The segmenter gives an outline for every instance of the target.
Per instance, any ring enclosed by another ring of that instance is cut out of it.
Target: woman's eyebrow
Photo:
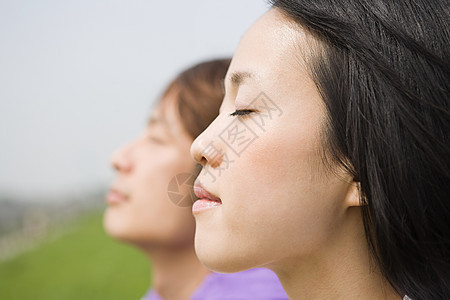
[[[235,89],[239,88],[239,86],[243,84],[250,79],[254,79],[255,77],[253,73],[244,71],[235,71],[229,76],[229,80]]]

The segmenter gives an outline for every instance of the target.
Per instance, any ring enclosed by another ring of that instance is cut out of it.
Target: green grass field
[[[76,229],[53,241],[45,243],[33,251],[25,253],[8,261],[0,263],[0,299],[34,299],[38,300],[67,299],[140,299],[148,288],[150,277],[147,259],[137,249],[114,241],[105,234],[102,228],[102,215],[98,213],[83,218],[76,223]]]

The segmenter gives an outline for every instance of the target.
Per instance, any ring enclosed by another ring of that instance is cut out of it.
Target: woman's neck
[[[193,245],[188,246],[180,249],[178,248],[174,249],[169,247],[162,247],[147,249],[145,251],[151,263],[152,283],[153,288],[162,298],[167,299],[182,300],[189,299],[194,292],[204,279],[210,272],[199,261],[195,253]]]
[[[306,257],[288,259],[271,267],[277,274],[286,292],[290,299],[402,299],[395,292],[379,271],[371,257],[365,237],[359,209],[351,207],[348,212],[350,220],[339,232],[335,232],[321,249]]]

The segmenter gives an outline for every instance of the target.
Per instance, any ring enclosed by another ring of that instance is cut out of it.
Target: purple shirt
[[[261,300],[275,300],[288,299],[276,275],[271,271],[267,269],[258,268],[237,273],[227,274],[211,273],[205,277],[202,283],[192,295],[191,300],[252,300],[256,299]],[[163,300],[156,292],[149,290],[142,300]]]

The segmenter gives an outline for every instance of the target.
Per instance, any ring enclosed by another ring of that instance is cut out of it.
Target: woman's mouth
[[[221,199],[207,191],[200,183],[196,181],[194,185],[194,192],[195,194],[199,199],[195,201],[192,207],[192,212],[195,214],[205,210],[208,210],[221,205],[222,203]]]

